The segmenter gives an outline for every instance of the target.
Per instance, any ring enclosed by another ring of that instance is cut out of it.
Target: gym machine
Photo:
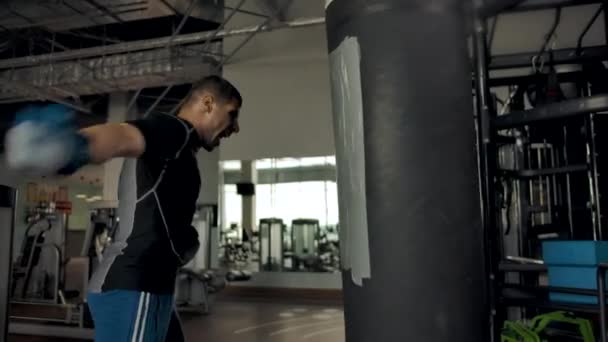
[[[608,173],[608,163],[605,156],[608,122],[604,116],[608,108],[608,71],[603,63],[608,60],[605,47],[576,48],[553,51],[547,47],[560,22],[561,8],[556,7],[554,23],[539,54],[526,54],[489,58],[486,24],[481,18],[475,21],[475,85],[480,179],[483,208],[486,272],[490,274],[489,295],[490,320],[493,340],[511,341],[513,334],[528,337],[519,340],[533,340],[535,331],[519,323],[552,310],[566,310],[568,318],[574,313],[595,318],[601,313],[599,341],[606,342],[605,306],[553,300],[552,294],[583,295],[603,295],[603,274],[598,270],[596,289],[568,288],[552,285],[547,272],[550,267],[543,258],[543,248],[549,240],[606,241],[606,205],[604,198],[608,192],[608,185],[601,175]],[[524,60],[535,61],[532,74],[507,77],[490,77],[489,70],[525,67]],[[498,99],[492,92],[493,87],[509,87],[508,98]],[[604,8],[600,7],[582,34],[580,41]]]
[[[31,301],[21,305],[16,304],[12,296],[12,289],[11,282],[14,275],[13,266],[13,239],[15,223],[15,209],[17,193],[15,189],[0,184],[0,225],[3,229],[0,229],[0,341],[8,341],[8,333],[66,338],[88,339],[93,340],[93,330],[85,328],[69,326],[63,324],[59,325],[49,324],[59,322],[51,322],[53,313],[63,317],[66,321],[71,320],[82,321],[74,316],[81,316],[74,311],[70,312],[70,304],[60,305],[52,303],[35,303]],[[39,317],[29,314],[25,317],[14,317],[26,313],[24,308],[30,308],[37,305]],[[69,262],[65,267],[65,273],[70,274]],[[35,247],[37,241],[33,240],[30,247]],[[45,209],[41,211],[47,213]],[[39,215],[36,220],[40,219]],[[34,230],[33,226],[30,231]]]
[[[117,210],[117,203],[104,201],[94,203],[91,209],[89,225],[86,232],[84,241],[81,252],[81,256],[89,259],[89,274],[93,274],[101,262],[104,250],[111,244],[118,227],[119,221]]]
[[[327,226],[322,228],[318,239],[318,250],[320,262],[320,272],[339,272],[340,268],[340,252],[339,229],[339,225],[334,226]]]
[[[260,267],[261,271],[281,271],[284,267],[283,261],[284,249],[284,234],[286,227],[282,219],[276,218],[265,218],[259,220],[259,239]]]
[[[62,324],[70,326],[84,327],[85,308],[84,304],[88,277],[88,267],[86,258],[66,258],[66,240],[68,216],[71,209],[69,201],[54,200],[42,200],[26,208],[26,221],[28,225],[25,232],[20,251],[12,271],[11,300],[11,319],[21,322],[26,321],[31,321]]]
[[[317,270],[319,267],[318,239],[320,232],[319,221],[315,219],[298,219],[292,221],[291,230],[291,240],[293,264],[292,270],[298,271],[301,270]]]

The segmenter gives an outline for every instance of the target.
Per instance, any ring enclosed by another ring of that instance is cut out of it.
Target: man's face
[[[220,145],[222,139],[228,138],[233,134],[238,133],[240,129],[238,121],[239,111],[239,107],[236,101],[218,101],[212,97],[205,106],[206,115],[209,115],[206,126],[209,128],[204,130],[201,138],[202,147],[209,151],[213,150]]]

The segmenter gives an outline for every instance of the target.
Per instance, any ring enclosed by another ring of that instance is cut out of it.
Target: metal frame
[[[0,69],[5,69],[30,66],[35,66],[41,63],[46,63],[60,61],[75,60],[85,58],[146,50],[158,48],[166,48],[170,46],[184,45],[205,42],[211,39],[217,39],[250,34],[254,32],[268,32],[280,29],[293,28],[297,28],[320,25],[325,23],[325,17],[315,17],[311,18],[304,18],[286,22],[281,22],[263,25],[256,25],[233,29],[222,30],[215,34],[212,32],[202,32],[178,35],[173,38],[165,37],[113,44],[104,46],[80,49],[41,55],[22,57],[0,60]]]
[[[228,62],[250,41],[259,33],[267,30],[270,26],[273,20],[273,17],[268,17],[263,23],[256,26],[247,32],[247,36],[238,46],[233,49],[231,53],[224,57],[214,69],[214,73],[219,73],[222,71],[222,67]],[[172,115],[177,113],[188,97],[187,96],[174,106],[170,113]],[[306,27],[309,24],[313,24],[325,23],[325,18],[318,18],[306,23]],[[290,7],[294,0],[288,0],[281,10],[284,10]],[[208,41],[220,35],[220,32],[214,32],[212,36]],[[293,27],[291,23],[281,22],[280,25],[287,25],[287,27]],[[238,8],[245,2],[243,0],[237,8]],[[226,21],[221,25],[225,25]]]
[[[17,191],[3,185],[0,188],[0,213],[3,215],[0,230],[0,341],[8,341],[9,308],[10,284],[12,270],[12,264],[13,258],[12,256],[13,234],[15,219],[15,213],[14,206],[16,202]]]
[[[551,51],[552,55],[550,57],[548,52],[541,54],[539,58],[544,58],[546,65],[575,64],[583,61],[602,60],[608,60],[608,46],[594,46],[592,47],[585,47],[578,54],[576,48],[559,49]],[[521,53],[495,56],[491,57],[489,68],[492,70],[509,69],[524,67],[530,67],[532,64],[532,58],[538,56],[538,52],[529,52],[527,53]]]
[[[569,7],[593,4],[602,2],[602,0],[487,0],[477,7],[477,14],[483,18],[494,16],[506,12],[522,12],[543,10],[552,9],[560,7]]]
[[[600,330],[601,342],[608,342],[608,328],[607,324],[606,303],[605,285],[606,273],[608,270],[608,264],[599,264],[598,267],[597,274],[598,296],[598,300],[600,315]]]
[[[574,99],[491,118],[489,107],[489,87],[497,85],[495,80],[490,79],[488,70],[510,69],[531,66],[532,59],[538,56],[538,52],[488,57],[486,27],[483,18],[507,12],[529,11],[601,3],[607,8],[608,0],[599,1],[585,0],[572,1],[568,0],[487,0],[476,7],[477,11],[475,20],[474,49],[476,57],[474,67],[475,73],[473,82],[476,95],[476,121],[478,129],[478,142],[481,194],[484,229],[486,233],[486,257],[490,264],[486,269],[489,274],[486,279],[490,279],[489,291],[490,319],[493,341],[499,341],[504,310],[509,304],[497,299],[505,285],[498,279],[508,271],[500,268],[501,261],[504,256],[501,250],[503,242],[502,232],[496,229],[498,222],[492,219],[492,214],[496,215],[496,197],[494,181],[499,175],[498,163],[493,163],[493,157],[497,156],[497,147],[500,142],[496,140],[498,131],[523,126],[548,120],[568,118],[574,116],[600,112],[608,110],[608,94]],[[521,233],[526,240],[520,242],[522,250],[529,250],[525,220],[530,213],[526,199],[529,185],[527,179],[560,173],[568,175],[573,172],[597,172],[595,165],[569,165],[552,169],[538,170],[521,170],[513,174],[521,188],[519,190],[522,210],[519,214]],[[577,64],[583,61],[608,59],[608,46],[596,46],[592,47],[563,49],[552,51],[550,56],[546,51],[540,56],[554,65],[563,64]],[[599,301],[599,311],[601,315],[602,342],[608,342],[608,325],[605,301]],[[605,298],[605,277],[608,265],[599,265],[598,270],[598,286],[599,298]],[[510,303],[522,307],[530,306],[537,307],[544,305],[539,302],[533,303],[526,301],[519,303]],[[600,239],[604,236],[594,227],[594,236]],[[584,77],[581,72],[570,75],[575,78]],[[520,279],[525,280],[530,278],[520,272]],[[606,25],[607,41],[608,45],[608,19]],[[597,189],[597,180],[594,181]],[[532,288],[539,289],[538,285]]]
[[[499,130],[506,129],[542,121],[571,117],[583,114],[594,113],[608,110],[608,95],[595,95],[597,96],[584,97],[539,107],[529,110],[516,112],[498,117],[493,120],[494,127]]]
[[[487,287],[488,305],[487,309],[490,332],[490,336],[495,336],[499,333],[500,327],[496,322],[497,316],[501,314],[497,309],[496,296],[498,292],[496,267],[499,248],[496,238],[497,234],[497,224],[495,212],[495,183],[491,171],[496,168],[496,160],[490,151],[494,150],[494,135],[491,130],[492,113],[491,109],[491,94],[488,82],[489,76],[488,59],[489,51],[487,37],[487,21],[477,18],[474,24],[474,33],[473,40],[475,67],[476,119],[480,189],[482,228],[484,232],[485,272],[490,275]]]
[[[597,289],[584,289],[544,286],[525,286],[517,284],[504,284],[504,289],[513,289],[532,294],[546,294],[552,292],[581,295],[593,296],[597,296],[598,301],[597,305],[587,304],[582,304],[550,303],[542,300],[518,299],[511,298],[509,294],[503,294],[502,301],[506,306],[524,306],[554,310],[563,310],[571,312],[575,312],[599,314],[600,318],[600,331],[599,342],[608,342],[608,314],[606,302],[606,277],[608,270],[608,263],[601,263],[597,265],[596,274],[596,279]],[[534,273],[547,271],[547,265],[530,265],[508,264],[500,264],[501,271],[508,272]]]

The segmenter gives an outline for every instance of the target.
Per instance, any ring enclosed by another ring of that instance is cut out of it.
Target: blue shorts
[[[87,299],[95,327],[95,342],[183,342],[184,338],[179,319],[175,311],[173,295],[158,295],[142,292],[122,290],[116,290],[100,293],[89,293]]]

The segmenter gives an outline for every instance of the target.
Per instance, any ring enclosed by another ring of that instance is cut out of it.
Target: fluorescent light
[[[100,195],[96,195],[94,196],[88,197],[86,200],[86,202],[90,203],[98,201],[100,201],[104,198]]]
[[[87,197],[87,195],[83,194],[77,194],[75,197],[78,199],[86,199]]]

